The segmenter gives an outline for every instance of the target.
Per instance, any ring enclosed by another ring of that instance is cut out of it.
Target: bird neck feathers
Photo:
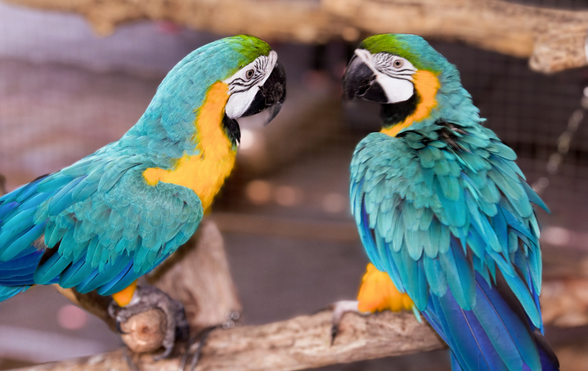
[[[236,152],[236,147],[228,136],[223,124],[223,120],[225,113],[224,109],[228,98],[228,86],[222,82],[216,82],[209,89],[201,107],[196,110],[195,129],[195,134],[192,140],[196,146],[196,155],[184,154],[183,158],[178,159],[170,169],[154,168],[145,169],[143,175],[148,185],[155,186],[160,181],[187,187],[193,190],[199,197],[205,210],[210,206],[214,197],[220,189],[225,179],[230,173],[234,165]]]
[[[437,75],[429,71],[423,70],[419,70],[413,76],[413,82],[415,89],[415,94],[408,101],[395,104],[383,105],[382,110],[382,117],[384,126],[381,132],[390,136],[394,137],[402,130],[410,126],[415,122],[425,119],[430,116],[431,112],[437,105],[436,95],[440,87],[440,83]]]

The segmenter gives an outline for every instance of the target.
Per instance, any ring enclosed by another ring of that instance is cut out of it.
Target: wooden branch
[[[4,195],[6,192],[6,179],[4,175],[0,173],[0,196]]]
[[[414,33],[427,37],[462,41],[474,46],[518,57],[530,58],[530,68],[540,72],[549,73],[586,65],[585,43],[588,29],[588,12],[547,9],[516,4],[499,0],[323,0],[323,7],[329,12],[345,19],[354,26],[369,33]]]
[[[196,370],[234,371],[257,370],[261,371],[290,370],[297,370],[339,363],[344,363],[387,356],[439,349],[445,346],[427,324],[419,324],[410,313],[393,314],[389,312],[367,317],[363,317],[353,314],[346,315],[341,324],[341,333],[332,347],[330,342],[331,311],[325,311],[314,315],[297,317],[290,320],[259,326],[249,326],[214,331],[209,337]],[[125,369],[126,361],[121,351],[102,355],[37,366],[29,369],[37,371],[48,371]],[[145,371],[154,370],[178,370],[179,358],[150,363],[148,356],[134,359],[140,369]]]
[[[499,0],[322,0],[318,2],[306,0],[291,1],[279,0],[267,0],[262,2],[255,0],[151,0],[147,1],[125,0],[3,0],[12,3],[46,9],[81,13],[99,34],[106,35],[112,33],[117,25],[141,19],[168,20],[194,29],[224,34],[249,33],[270,41],[282,41],[312,43],[323,43],[334,38],[343,38],[354,43],[364,33],[415,33],[431,38],[462,41],[474,46],[522,58],[530,58],[530,68],[540,72],[549,73],[587,65],[585,44],[588,27],[588,12],[548,9],[516,4]]]
[[[541,296],[542,312],[544,322],[557,326],[564,327],[576,327],[588,325],[588,279],[584,278],[568,278],[562,279],[550,280],[544,283]]]
[[[211,334],[202,352],[202,357],[196,370],[244,371],[249,370],[298,370],[334,364],[440,349],[446,346],[428,325],[418,323],[411,313],[396,313],[386,312],[364,317],[353,314],[346,314],[340,325],[340,332],[333,346],[330,346],[331,311],[323,311],[311,316],[303,316],[284,321],[258,326],[247,326],[215,331]],[[545,282],[541,299],[545,323],[561,326],[578,326],[588,324],[588,279],[565,279]],[[124,369],[126,360],[121,351],[106,354],[33,367],[35,371]],[[149,356],[137,356],[133,358],[141,370],[178,370],[180,356],[154,363]]]
[[[248,33],[270,40],[308,42],[324,42],[334,35],[340,33],[342,24],[321,9],[317,1],[290,1],[272,0],[260,2],[255,0],[153,0],[147,1],[125,0],[7,0],[14,3],[44,9],[76,12],[82,14],[90,23],[96,32],[102,35],[111,34],[117,25],[141,19],[168,20],[194,29],[224,34]]]
[[[161,347],[164,340],[165,330],[167,323],[167,319],[162,311],[157,309],[153,309],[148,311],[140,313],[132,317],[127,321],[121,324],[121,329],[123,333],[121,337],[124,343],[135,353],[150,353],[156,351]]]

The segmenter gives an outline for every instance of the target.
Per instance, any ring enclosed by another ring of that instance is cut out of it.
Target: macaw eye
[[[254,70],[252,69],[250,69],[246,71],[245,75],[247,79],[251,79],[252,78],[254,74]]]
[[[396,69],[400,68],[404,65],[404,61],[401,59],[398,59],[394,60],[392,64],[395,69],[396,67]]]

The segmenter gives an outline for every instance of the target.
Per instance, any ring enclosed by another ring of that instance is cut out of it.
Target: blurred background
[[[215,202],[212,214],[224,235],[231,270],[244,306],[243,324],[261,324],[312,313],[337,300],[355,298],[367,260],[357,236],[348,205],[348,167],[354,147],[369,131],[378,130],[378,106],[359,102],[343,103],[340,81],[348,58],[364,33],[349,31],[344,38],[314,44],[288,43],[268,39],[288,72],[288,96],[281,114],[265,129],[242,120],[242,138],[237,167]],[[198,32],[167,21],[139,21],[122,25],[107,36],[97,36],[81,15],[28,8],[0,2],[0,173],[6,177],[8,190],[72,163],[124,134],[139,119],[164,75],[189,52],[226,34]],[[518,163],[533,186],[550,206],[552,214],[538,212],[542,223],[546,277],[579,273],[588,268],[588,201],[588,119],[584,119],[588,105],[588,68],[572,69],[548,76],[530,71],[527,60],[478,49],[464,44],[433,41],[432,45],[460,69],[464,86],[472,95],[489,127],[520,155]],[[100,321],[78,309],[50,287],[37,287],[0,304],[0,370],[118,349],[120,340]],[[447,353],[442,351],[326,367],[320,370],[449,370]],[[565,329],[548,328],[547,334],[562,359],[562,370],[587,370],[566,356],[572,349],[588,351],[588,328]],[[520,0],[523,4],[575,10],[588,10],[585,0]]]

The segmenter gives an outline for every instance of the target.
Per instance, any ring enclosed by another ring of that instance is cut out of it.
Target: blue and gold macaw
[[[74,164],[55,173],[43,176],[0,198],[0,302],[37,284],[55,284],[84,293],[95,290],[102,295],[113,295],[120,307],[132,302],[137,278],[147,273],[168,257],[194,233],[203,215],[234,166],[240,131],[235,119],[263,112],[267,123],[277,115],[285,98],[285,74],[275,51],[259,38],[241,35],[218,40],[195,50],[176,65],[163,80],[150,104],[141,118],[120,140],[109,144]]]
[[[542,267],[538,224],[532,202],[547,211],[545,204],[526,182],[523,174],[515,162],[516,156],[490,129],[485,128],[468,92],[462,87],[457,69],[420,37],[414,35],[387,34],[374,36],[364,40],[349,63],[344,78],[345,96],[381,103],[382,131],[367,136],[356,146],[351,165],[350,193],[352,210],[364,246],[371,261],[379,271],[386,272],[400,292],[406,292],[423,315],[450,347],[453,369],[466,371],[491,370],[559,370],[558,360],[544,339],[539,299]]]

